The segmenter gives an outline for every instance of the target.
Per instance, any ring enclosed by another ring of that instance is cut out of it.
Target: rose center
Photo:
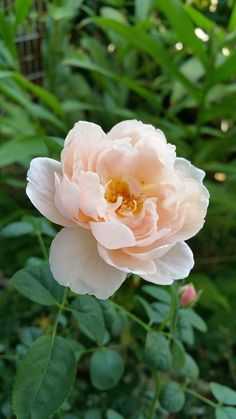
[[[104,195],[106,200],[111,203],[116,203],[119,197],[122,197],[122,202],[117,211],[120,215],[126,215],[127,212],[131,212],[136,215],[140,213],[143,204],[140,198],[142,197],[136,195],[130,191],[129,184],[125,180],[117,179],[112,179],[108,184]]]

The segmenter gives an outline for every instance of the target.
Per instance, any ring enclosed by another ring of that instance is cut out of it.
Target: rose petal
[[[53,241],[51,246],[49,259],[50,265],[54,277],[62,286],[67,286],[75,292],[83,294],[91,294],[101,299],[106,299],[112,295],[121,285],[125,279],[126,274],[108,265],[99,255],[97,249],[97,244],[90,231],[80,228],[63,228]]]
[[[189,274],[194,265],[193,255],[191,250],[188,245],[184,242],[179,242],[174,245],[171,249],[160,258],[155,260],[157,270],[155,274],[147,275],[142,275],[143,278],[148,281],[157,284],[161,284],[166,285],[171,284],[175,280],[186,278]]]
[[[175,164],[175,168],[180,171],[186,177],[194,178],[195,179],[200,182],[202,182],[205,176],[205,172],[202,170],[194,166],[187,160],[183,158],[176,158]]]
[[[79,173],[81,169],[86,170],[93,170],[93,162],[97,153],[97,148],[101,149],[100,148],[103,141],[105,141],[106,136],[100,126],[96,124],[84,121],[78,121],[74,126],[69,132],[65,140],[65,146],[63,150],[61,155],[62,163],[64,170],[68,175],[69,177],[75,175]]]
[[[124,249],[125,253],[136,257],[145,261],[161,258],[164,254],[168,252],[173,245],[174,244],[171,244],[167,245],[163,245],[159,247],[149,246],[150,249],[140,248],[137,247]]]
[[[73,221],[66,217],[60,212],[56,206],[55,201],[55,195],[56,191],[55,186],[55,174],[61,177],[61,164],[53,159],[45,158],[36,158],[31,161],[30,168],[27,174],[28,186],[27,184],[26,193],[33,204],[43,215],[53,222],[60,225],[67,226],[74,226],[75,224]]]
[[[79,178],[80,202],[80,208],[86,215],[98,220],[98,217],[102,217],[104,216],[107,205],[106,201],[104,197],[104,189],[100,183],[100,180],[98,174],[91,172],[82,172]]]
[[[109,222],[91,222],[90,225],[93,234],[97,241],[107,249],[118,249],[124,247],[135,246],[135,238],[131,230],[125,225],[114,221]]]
[[[132,143],[135,144],[139,139],[148,134],[152,134],[155,133],[155,128],[151,125],[142,123],[141,121],[135,120],[127,120],[121,122],[117,124],[109,131],[107,135],[111,140],[115,140],[123,138],[128,138],[132,139]]]
[[[56,190],[55,197],[55,202],[58,209],[64,216],[72,219],[76,219],[79,211],[80,195],[78,186],[67,177],[65,174],[61,180],[58,175],[55,174],[55,186]]]
[[[132,255],[126,253],[122,250],[109,250],[98,244],[98,251],[100,255],[108,264],[117,268],[125,272],[131,272],[138,275],[148,274],[152,274],[156,271],[156,267],[155,263],[151,260],[142,260]]]

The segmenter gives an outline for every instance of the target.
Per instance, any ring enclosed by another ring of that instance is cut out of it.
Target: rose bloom
[[[188,284],[179,288],[180,298],[180,305],[183,307],[185,307],[196,301],[198,296],[197,292],[193,284]]]
[[[87,122],[78,122],[68,134],[61,155],[61,162],[48,158],[36,158],[32,160],[28,174],[27,195],[38,210],[51,221],[64,227],[52,242],[49,261],[54,278],[61,284],[80,294],[91,294],[101,299],[105,299],[112,295],[121,285],[129,272],[139,275],[150,283],[167,285],[178,279],[186,278],[194,263],[191,250],[184,241],[195,235],[203,226],[209,199],[208,191],[203,185],[204,172],[191,165],[186,159],[176,157],[175,146],[168,144],[163,133],[152,126],[135,120],[119,122],[106,135],[99,125]]]

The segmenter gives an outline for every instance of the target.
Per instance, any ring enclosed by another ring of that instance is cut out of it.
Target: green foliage
[[[102,349],[94,352],[91,358],[90,365],[90,375],[92,383],[97,389],[102,390],[106,390],[111,388],[115,386],[121,378],[123,374],[124,370],[124,363],[122,357],[116,352],[110,349]]]
[[[162,387],[160,394],[160,402],[162,407],[167,411],[173,413],[178,412],[182,409],[185,402],[185,396],[183,391],[178,383],[174,381],[170,381]]]
[[[28,351],[20,368],[17,374],[13,392],[13,408],[18,419],[24,419],[33,418],[38,419],[43,419],[53,414],[60,406],[71,390],[74,381],[76,368],[75,357],[73,352],[65,339],[61,337],[42,336],[35,341]]]
[[[235,236],[235,190],[236,168],[235,159],[236,51],[236,5],[230,0],[219,2],[214,12],[209,1],[151,0],[62,0],[46,3],[44,13],[35,11],[36,1],[16,0],[0,7],[0,313],[0,418],[44,419],[48,417],[70,419],[164,418],[175,411],[183,419],[199,417],[205,418],[232,419],[236,417],[235,387],[236,373],[234,358],[236,335]],[[43,156],[59,159],[65,135],[77,120],[87,120],[99,123],[106,132],[120,120],[133,118],[155,125],[164,131],[169,142],[176,145],[177,155],[185,157],[206,171],[206,184],[211,194],[211,202],[204,230],[190,242],[196,259],[195,270],[189,277],[200,293],[198,307],[179,308],[178,285],[164,287],[145,284],[132,276],[111,301],[98,301],[90,296],[76,296],[71,292],[67,293],[55,282],[45,261],[51,241],[57,229],[35,213],[25,195],[26,174],[31,157]],[[36,83],[23,74],[21,52],[15,38],[41,22],[42,26],[41,57],[44,74],[42,83]],[[199,37],[199,28],[205,32],[205,41]],[[10,397],[13,387],[14,416]]]
[[[210,388],[212,393],[217,400],[219,402],[223,404],[232,405],[232,406],[236,405],[236,392],[229,388],[216,383],[210,383]]]
[[[60,300],[63,293],[63,289],[57,284],[53,278],[49,269],[47,266],[34,266],[34,267],[22,269],[14,274],[11,280],[11,285],[19,292],[31,300],[37,303],[45,305],[54,305],[58,304]]]
[[[156,369],[160,371],[166,371],[171,368],[172,358],[168,340],[161,334],[154,331],[147,333],[147,336],[145,346],[145,361],[152,369]]]
[[[73,315],[78,322],[80,329],[92,340],[96,340],[99,344],[103,342],[105,331],[105,327],[103,314],[101,308],[99,304],[94,297],[89,296],[79,296],[74,299],[71,305]]]

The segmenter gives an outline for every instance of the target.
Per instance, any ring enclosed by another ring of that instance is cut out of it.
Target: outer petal
[[[118,222],[113,221],[109,222],[91,222],[90,224],[92,232],[97,241],[107,249],[117,249],[125,247],[134,246],[135,244],[135,238],[132,231],[125,225]]]
[[[186,177],[194,178],[195,179],[200,182],[202,182],[205,176],[205,172],[202,170],[194,166],[187,160],[183,158],[176,158],[175,164],[175,168],[180,171]]]
[[[191,250],[188,245],[184,242],[179,242],[174,245],[171,249],[160,258],[155,260],[157,270],[155,274],[141,276],[146,280],[153,283],[167,285],[173,283],[174,280],[186,278],[189,274],[194,265],[193,255]]]
[[[63,286],[67,286],[75,292],[83,294],[91,294],[101,299],[106,299],[112,295],[121,285],[125,279],[126,274],[106,264],[102,258],[98,254],[96,242],[90,231],[80,228],[66,228],[61,230],[59,234],[55,238],[52,243],[49,260],[51,269],[55,279]]]
[[[126,253],[122,250],[118,249],[119,250],[109,250],[98,244],[98,249],[100,256],[104,259],[106,263],[119,269],[125,272],[131,272],[138,275],[149,274],[156,272],[156,266],[153,260],[142,260],[135,256],[137,255],[131,255]]]
[[[182,203],[179,208],[179,220],[182,225],[173,235],[173,239],[175,242],[181,240],[186,240],[194,236],[203,226],[205,217],[207,212],[207,208],[209,203],[209,193],[203,184],[196,180],[191,178],[185,178],[183,184],[183,199]],[[176,229],[173,225],[173,231]]]
[[[53,159],[45,158],[36,158],[31,161],[30,168],[27,174],[28,186],[27,184],[26,193],[33,204],[43,215],[53,222],[60,225],[67,226],[72,226],[76,224],[73,221],[63,216],[57,208],[55,202],[55,174],[61,177],[61,164]]]

